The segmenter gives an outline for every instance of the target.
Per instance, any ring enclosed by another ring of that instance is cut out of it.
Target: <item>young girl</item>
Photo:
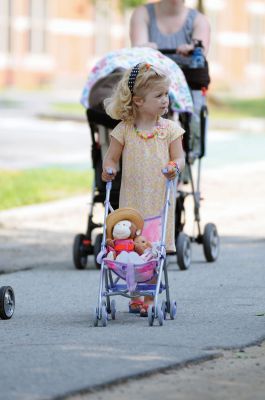
[[[102,181],[109,181],[114,179],[117,172],[117,164],[122,154],[122,177],[119,202],[119,207],[131,207],[140,211],[144,218],[160,214],[164,204],[166,184],[165,178],[173,180],[180,171],[184,168],[185,162],[182,146],[182,137],[184,130],[175,122],[160,117],[167,113],[169,103],[168,94],[170,82],[165,72],[153,65],[140,63],[125,73],[112,97],[105,101],[106,111],[112,118],[122,120],[111,133],[110,145],[103,162]],[[166,247],[167,252],[175,251],[174,234],[175,223],[174,218],[175,213],[174,200],[172,195],[167,224]],[[139,312],[143,316],[147,315],[147,308],[153,299],[146,296],[143,304],[138,298],[130,302],[130,311]],[[113,170],[113,175],[108,174],[109,167]],[[165,167],[169,171],[163,175],[162,171]]]

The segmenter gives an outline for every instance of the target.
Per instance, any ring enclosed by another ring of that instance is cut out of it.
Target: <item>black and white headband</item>
[[[139,72],[139,67],[141,63],[139,63],[133,67],[129,76],[128,82],[128,86],[130,90],[131,94],[133,94],[133,90],[136,79]]]

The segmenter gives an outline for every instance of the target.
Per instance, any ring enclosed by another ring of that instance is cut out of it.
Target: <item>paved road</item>
[[[81,167],[90,167],[90,135],[86,124],[70,121],[44,121],[19,114],[15,119],[13,115],[3,116],[1,113],[0,118],[0,124],[1,128],[0,135],[0,169],[20,169],[50,166]]]
[[[10,321],[1,321],[2,340],[0,344],[1,358],[5,364],[0,376],[1,392],[5,399],[49,399],[95,385],[155,369],[216,355],[224,348],[241,347],[265,337],[264,317],[255,315],[265,309],[264,298],[264,226],[257,212],[264,212],[263,202],[253,201],[253,210],[249,207],[244,211],[249,199],[243,197],[242,204],[231,201],[229,207],[224,207],[229,201],[228,195],[223,196],[219,215],[212,219],[213,208],[219,209],[220,201],[215,191],[208,198],[207,221],[215,221],[222,234],[222,250],[219,261],[210,265],[205,263],[201,250],[198,246],[194,246],[193,265],[189,271],[180,273],[174,261],[170,266],[169,277],[172,297],[178,301],[178,315],[175,321],[166,321],[165,326],[149,328],[146,319],[127,314],[127,299],[118,299],[117,321],[110,321],[107,328],[92,328],[92,308],[96,303],[99,278],[98,271],[94,270],[92,259],[87,271],[74,271],[71,261],[71,246],[73,237],[83,223],[81,213],[76,213],[79,202],[80,210],[85,210],[85,198],[66,203],[65,210],[61,202],[54,212],[47,218],[47,209],[41,208],[29,217],[25,211],[17,217],[2,213],[0,218],[2,226],[1,232],[3,260],[9,260],[11,269],[32,268],[25,271],[1,275],[1,284],[10,284],[15,288],[17,302],[16,313]],[[212,184],[213,177],[205,176],[205,187]],[[221,184],[221,180],[215,179],[216,184]],[[259,192],[265,189],[259,185]],[[259,172],[253,170],[255,177]],[[248,190],[253,186],[248,184]],[[262,175],[265,169],[263,164]]]
[[[117,299],[117,321],[110,321],[107,328],[92,328],[92,309],[96,303],[99,278],[98,272],[93,267],[93,259],[87,271],[74,271],[71,259],[71,247],[74,234],[84,230],[89,198],[87,196],[42,206],[29,207],[0,213],[1,271],[20,271],[0,275],[1,285],[10,284],[15,290],[17,303],[15,316],[9,321],[0,321],[2,338],[0,343],[1,365],[0,383],[1,395],[5,400],[38,399],[51,399],[124,377],[131,376],[193,360],[215,357],[227,348],[235,347],[239,348],[265,338],[265,319],[256,315],[265,309],[264,235],[265,231],[264,178],[265,162],[257,158],[256,162],[248,160],[237,165],[217,165],[204,169],[202,190],[205,195],[202,212],[202,223],[215,222],[221,235],[222,249],[218,262],[211,264],[205,263],[201,248],[194,245],[193,264],[189,271],[180,272],[173,258],[170,265],[169,272],[171,295],[178,303],[178,315],[175,321],[168,320],[163,327],[147,327],[147,320],[127,313],[127,299]],[[187,222],[187,232],[192,228],[192,224]]]

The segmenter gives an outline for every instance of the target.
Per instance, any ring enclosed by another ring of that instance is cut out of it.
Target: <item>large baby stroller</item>
[[[165,242],[168,211],[170,204],[170,192],[173,182],[167,181],[165,203],[161,215],[149,218],[144,223],[142,234],[151,242],[157,242],[155,255],[148,259],[136,264],[118,260],[108,259],[107,255],[106,236],[107,223],[110,217],[114,218],[118,216],[123,219],[130,219],[130,213],[139,214],[138,211],[128,208],[114,210],[110,203],[110,197],[112,182],[106,183],[106,193],[103,232],[101,250],[96,259],[101,265],[99,290],[98,295],[98,303],[94,313],[94,326],[98,326],[100,319],[105,327],[108,321],[108,314],[110,314],[112,319],[116,319],[116,304],[114,299],[110,300],[111,297],[118,295],[132,299],[141,296],[154,296],[154,304],[149,305],[148,310],[148,322],[151,327],[157,318],[161,327],[168,313],[171,319],[175,318],[177,310],[177,302],[170,300],[169,287],[166,262],[166,251]],[[162,302],[158,303],[159,296],[165,290],[166,296]],[[156,276],[157,278],[156,283],[149,282]],[[120,283],[120,280],[126,281],[126,283]],[[161,281],[164,276],[164,283]],[[110,226],[108,230],[112,230]]]
[[[10,319],[13,315],[15,307],[15,295],[13,290],[12,287],[8,286],[4,286],[0,287],[0,319],[4,319],[5,320]]]
[[[201,160],[205,153],[205,140],[207,125],[207,108],[205,104],[200,107],[198,124],[194,123],[192,116],[194,110],[191,92],[184,75],[180,68],[169,58],[158,51],[148,48],[136,48],[122,49],[108,54],[96,64],[90,74],[82,95],[82,103],[86,109],[86,113],[91,132],[92,146],[92,161],[95,174],[91,208],[88,218],[86,233],[76,235],[73,248],[73,256],[75,268],[84,269],[87,264],[88,255],[94,254],[96,266],[100,267],[96,260],[97,255],[100,250],[103,234],[99,233],[92,242],[92,233],[96,228],[100,228],[103,224],[96,224],[93,220],[93,214],[95,203],[103,204],[106,194],[105,184],[101,180],[102,160],[109,143],[109,131],[115,127],[119,122],[110,118],[104,111],[102,101],[112,93],[113,83],[119,80],[122,72],[140,62],[155,63],[167,70],[172,82],[169,93],[170,101],[170,109],[173,115],[178,115],[179,119],[185,130],[183,145],[186,153],[186,161],[189,181],[191,186],[191,192],[177,191],[175,237],[177,253],[177,262],[181,270],[189,268],[191,261],[191,242],[196,242],[203,245],[205,257],[208,262],[215,261],[218,256],[219,239],[216,227],[213,223],[206,224],[203,234],[200,225],[200,182]],[[184,201],[188,195],[192,195],[194,202],[194,219],[197,226],[198,234],[190,236],[183,232],[185,221],[185,212]],[[110,197],[111,202],[114,208],[118,208],[121,173],[121,169],[114,182]],[[195,187],[192,170],[195,161],[198,161],[197,187]],[[199,149],[195,151],[194,130],[199,144]]]

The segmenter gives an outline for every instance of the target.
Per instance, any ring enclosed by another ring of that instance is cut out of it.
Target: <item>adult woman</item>
[[[200,115],[201,107],[206,104],[206,98],[202,93],[201,88],[207,88],[210,81],[207,62],[204,69],[200,69],[200,75],[185,67],[191,65],[191,54],[197,41],[201,41],[203,46],[204,55],[206,56],[208,52],[210,39],[210,26],[206,17],[196,10],[185,6],[185,0],[161,0],[154,3],[150,3],[136,8],[132,15],[130,23],[130,35],[132,46],[145,46],[157,49],[176,49],[176,54],[168,54],[168,56],[182,68],[187,81],[191,90],[194,106],[194,113],[191,119],[190,125],[191,133],[191,145],[195,153],[200,153],[201,149],[200,132]],[[189,181],[189,174],[186,167],[181,177],[184,183]]]
[[[195,9],[191,9],[185,6],[184,0],[161,0],[155,3],[150,3],[136,8],[132,15],[130,23],[130,37],[132,46],[145,46],[157,49],[176,49],[176,53],[171,57],[180,65],[186,65],[190,63],[189,56],[194,47],[196,40],[201,40],[203,44],[204,54],[207,55],[210,39],[210,26],[206,17]]]

